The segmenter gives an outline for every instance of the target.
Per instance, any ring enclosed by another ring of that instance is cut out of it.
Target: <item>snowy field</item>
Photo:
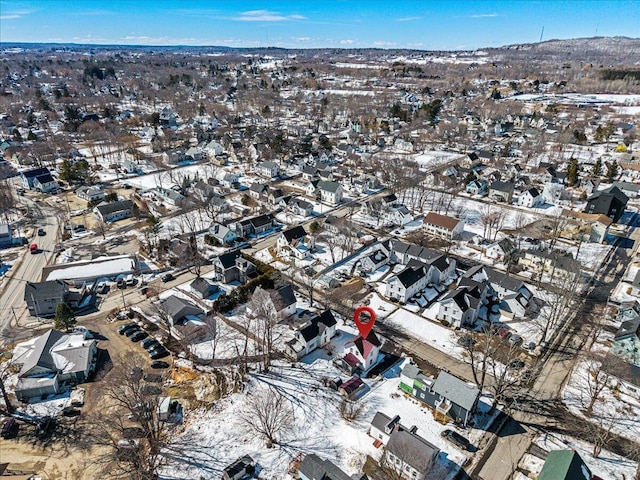
[[[322,385],[322,378],[334,378],[341,373],[328,361],[318,360],[310,365],[275,365],[268,374],[251,374],[246,392],[233,395],[217,403],[213,409],[195,411],[186,417],[185,430],[176,440],[193,446],[191,458],[172,458],[172,466],[161,475],[167,479],[202,478],[211,479],[220,478],[223,468],[242,455],[250,454],[262,468],[261,478],[271,480],[294,479],[288,472],[290,461],[298,456],[313,453],[333,461],[349,474],[361,471],[367,454],[378,459],[383,449],[376,449],[367,433],[371,421],[378,410],[390,416],[400,414],[402,425],[417,425],[419,434],[442,450],[436,466],[437,478],[451,478],[465,458],[463,453],[440,437],[440,433],[447,427],[435,421],[430,411],[400,393],[398,376],[369,383],[370,390],[365,394],[362,415],[353,422],[344,421],[339,414],[340,397],[338,393]],[[283,395],[293,411],[293,426],[289,431],[280,435],[279,444],[270,449],[266,448],[264,440],[260,438],[239,419],[247,408],[247,399],[271,389]]]

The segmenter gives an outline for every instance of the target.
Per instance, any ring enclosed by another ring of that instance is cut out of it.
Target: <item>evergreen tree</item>
[[[57,305],[54,320],[54,329],[68,332],[76,324],[76,320],[72,310],[66,303],[62,302]]]
[[[606,178],[608,182],[612,182],[617,178],[619,173],[618,170],[618,165],[616,160],[611,161],[613,162],[608,163],[607,167]]]
[[[602,175],[602,161],[599,157],[596,161],[592,168],[591,172],[591,176],[598,178]]]
[[[571,158],[567,171],[567,182],[569,186],[573,186],[577,184],[579,169],[578,160],[574,158]]]

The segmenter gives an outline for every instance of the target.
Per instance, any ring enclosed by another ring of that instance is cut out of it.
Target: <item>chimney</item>
[[[414,425],[410,427],[409,432],[411,434],[415,435],[417,433],[418,427]]]

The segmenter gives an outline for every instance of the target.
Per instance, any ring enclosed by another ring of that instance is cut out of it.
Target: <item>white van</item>
[[[131,286],[135,284],[135,279],[133,275],[134,274],[130,274],[126,277],[125,281],[128,286]]]

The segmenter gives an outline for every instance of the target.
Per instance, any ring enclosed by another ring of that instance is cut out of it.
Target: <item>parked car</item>
[[[519,346],[523,344],[523,339],[521,336],[517,335],[513,335],[508,338],[509,343],[515,346]]]
[[[130,338],[131,337],[137,333],[142,331],[138,325],[136,325],[136,326],[132,328],[125,331],[124,334],[126,336]]]
[[[465,450],[468,450],[470,444],[469,440],[453,430],[447,429],[442,432],[442,436],[449,441],[459,447]]]
[[[169,353],[164,347],[160,347],[149,352],[149,355],[152,360],[157,360],[161,358],[163,358],[169,355]]]
[[[146,339],[141,342],[141,346],[145,349],[151,349],[160,344],[158,340],[155,338],[151,337]]]
[[[537,345],[536,344],[535,342],[529,342],[525,344],[524,343],[523,347],[525,350],[529,350],[530,351],[535,349]]]
[[[117,330],[119,334],[124,335],[127,331],[138,327],[137,323],[135,322],[131,322],[120,326]]]
[[[14,418],[8,418],[4,423],[0,432],[0,436],[5,439],[13,438],[17,436],[19,429],[19,425]]]
[[[126,289],[127,284],[124,278],[121,278],[117,280],[117,284],[116,284],[119,289]]]
[[[503,327],[503,328],[498,329],[497,333],[499,337],[504,339],[507,340],[511,337],[512,333],[508,329]]]
[[[151,368],[157,369],[161,369],[168,368],[169,366],[169,364],[167,362],[159,360],[155,360],[151,362]]]
[[[175,279],[174,275],[170,273],[169,273],[162,275],[161,280],[164,284],[165,283],[169,282]]]
[[[37,235],[40,236],[44,236],[46,235],[46,231],[42,228],[39,228],[37,232]]]
[[[99,282],[96,288],[96,292],[100,294],[105,294],[109,292],[109,285],[105,282]]]
[[[524,368],[525,364],[521,359],[517,358],[515,359],[514,359],[508,364],[508,368],[515,370],[520,370]]]
[[[148,336],[148,334],[142,330],[140,330],[136,332],[130,337],[130,340],[133,342],[137,342],[142,340]]]

